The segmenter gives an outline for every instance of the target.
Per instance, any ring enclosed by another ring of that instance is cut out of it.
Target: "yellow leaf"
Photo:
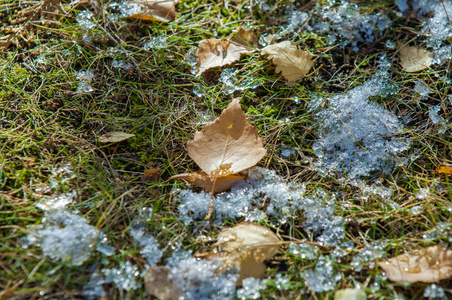
[[[428,68],[432,64],[433,58],[433,53],[424,49],[417,47],[402,46],[399,50],[400,63],[404,71],[409,72],[417,72]]]
[[[385,261],[379,262],[378,264],[386,273],[389,279],[397,283],[432,282],[438,282],[443,279],[452,278],[452,251],[443,249],[441,245],[436,245],[427,248],[414,250],[406,254],[403,254]]]
[[[201,75],[202,73],[211,68],[224,66],[235,62],[240,59],[241,54],[253,52],[245,47],[245,46],[232,42],[228,39],[224,38],[219,40],[212,38],[213,39],[204,40],[200,41],[198,50],[197,55],[197,61],[198,65],[197,76]]]
[[[141,13],[130,16],[131,18],[144,20],[147,21],[152,21],[169,22],[175,19],[176,15],[175,10],[175,6],[176,2],[172,0],[131,0],[130,2],[138,4],[141,6],[142,11]]]
[[[212,178],[216,178],[238,173],[251,167],[258,163],[266,153],[262,139],[258,136],[257,129],[253,127],[243,112],[240,105],[240,101],[237,97],[230,104],[214,122],[204,127],[201,132],[195,132],[194,140],[187,142],[187,150],[189,155],[198,165],[202,170]]]
[[[262,49],[262,55],[268,55],[268,59],[272,61],[276,66],[276,73],[281,73],[288,82],[294,81],[300,78],[304,78],[308,74],[310,69],[314,66],[314,62],[312,59],[313,55],[309,52],[298,49],[295,45],[292,45],[290,41],[285,41],[280,43],[268,46]]]
[[[123,132],[116,131],[114,132],[107,133],[99,137],[99,142],[102,143],[115,143],[120,142],[135,136],[134,134],[130,134]]]
[[[241,279],[249,277],[262,278],[265,272],[265,268],[264,261],[272,258],[279,249],[280,241],[278,237],[269,229],[263,226],[257,225],[250,223],[243,223],[231,228],[224,230],[219,234],[217,243],[213,245],[215,248],[211,253],[210,258],[218,258],[222,260],[224,265],[224,269],[239,268],[241,275]]]
[[[437,174],[452,174],[452,165],[438,165],[437,169],[432,173]]]
[[[206,191],[212,191],[213,181],[207,174],[203,173],[185,173],[179,174],[171,177],[168,179],[182,179],[198,187],[202,188]],[[244,179],[247,177],[240,175],[227,175],[229,176],[219,177],[216,180],[214,188],[214,193],[219,193],[225,191],[229,189],[239,181]]]

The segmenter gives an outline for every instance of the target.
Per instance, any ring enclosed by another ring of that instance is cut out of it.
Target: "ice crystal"
[[[438,114],[441,109],[441,105],[431,105],[429,108],[429,116],[433,123],[438,124],[442,123],[446,120],[443,117]]]
[[[107,6],[108,9],[113,10],[120,13],[110,13],[107,15],[110,21],[116,21],[121,18],[123,18],[141,13],[141,7],[139,4],[131,2],[126,1],[122,3],[114,2],[109,3]]]
[[[237,298],[244,300],[247,299],[260,299],[261,297],[260,290],[263,289],[266,281],[255,278],[250,277],[248,278],[243,279],[242,284],[242,288],[238,290],[237,291]]]
[[[384,250],[388,243],[384,242],[374,242],[371,244],[366,245],[357,255],[356,254],[353,258],[351,265],[354,269],[357,272],[361,271],[362,267],[363,264],[366,263],[371,262],[370,268],[374,267],[373,261],[384,256],[386,254]]]
[[[111,256],[115,254],[116,251],[114,247],[107,245],[108,239],[104,233],[102,232],[100,232],[98,238],[98,240],[96,248],[97,251],[107,256]]]
[[[42,220],[43,224],[34,229],[29,230],[32,232],[21,240],[24,249],[33,244],[41,247],[44,255],[49,256],[51,259],[64,261],[69,259],[69,263],[73,265],[80,265],[90,257],[91,250],[94,246],[98,235],[98,230],[94,227],[88,224],[86,220],[82,217],[71,213],[65,210],[50,210],[45,212],[45,215]]]
[[[306,26],[306,30],[313,31],[319,33],[327,33],[329,38],[328,41],[331,44],[340,42],[344,46],[350,43],[355,51],[358,51],[357,42],[373,42],[375,38],[375,33],[383,33],[391,24],[389,17],[380,13],[374,14],[361,14],[358,5],[347,1],[340,1],[340,5],[334,5],[335,1],[328,1],[328,4],[317,4],[311,12],[312,17],[310,22],[310,26]]]
[[[137,267],[133,265],[128,261],[124,264],[120,264],[118,267],[110,269],[103,269],[102,271],[105,277],[104,279],[105,283],[109,283],[114,282],[117,287],[126,290],[134,289],[135,290],[141,287],[141,284],[137,282],[138,277],[140,276],[140,272]]]
[[[34,205],[40,209],[44,210],[55,209],[61,209],[65,207],[69,204],[71,204],[76,196],[76,191],[73,191],[60,195],[52,197],[49,199],[42,200],[36,204]]]
[[[395,3],[400,11],[403,13],[409,8],[408,3],[407,5],[407,0],[395,0]]]
[[[129,68],[133,67],[133,64],[129,63],[130,62],[125,62],[122,60],[114,60],[111,66],[115,68],[120,68],[124,70],[128,70]]]
[[[309,20],[309,13],[293,10],[289,18],[289,23],[287,26],[283,27],[283,30],[280,35],[282,36],[294,32]]]
[[[429,189],[427,188],[422,188],[420,189],[419,189],[415,196],[416,196],[417,201],[418,200],[422,200],[428,196],[429,194]]]
[[[338,281],[341,279],[341,275],[335,272],[334,267],[334,258],[326,256],[321,256],[317,262],[315,268],[306,270],[303,272],[306,282],[313,291],[319,293],[327,291],[333,290]]]
[[[444,299],[445,297],[445,292],[443,288],[442,287],[435,284],[430,284],[432,285],[427,286],[424,291],[424,297],[431,299],[435,298],[439,298]]]
[[[275,277],[275,283],[277,290],[281,291],[283,290],[287,290],[291,288],[290,280],[287,276],[287,275],[284,276],[280,274],[277,274]]]
[[[194,93],[197,97],[201,98],[205,96],[205,89],[202,85],[198,83],[193,86],[193,95]]]
[[[143,247],[140,252],[140,253],[147,261],[149,265],[155,265],[159,261],[163,254],[163,252],[160,247],[157,241],[150,233],[146,232],[146,223],[135,223],[130,230],[130,235],[133,237],[134,241],[138,246]]]
[[[217,223],[228,218],[246,217],[248,221],[254,219],[260,220],[266,218],[262,208],[266,206],[266,214],[278,217],[279,221],[283,223],[295,216],[297,212],[303,212],[306,218],[305,229],[316,235],[318,241],[327,245],[336,245],[346,236],[342,226],[342,218],[334,216],[334,202],[335,196],[319,189],[310,195],[305,195],[306,187],[300,184],[287,183],[273,171],[260,168],[254,168],[249,171],[248,179],[235,185],[230,192],[218,194],[213,200]],[[208,213],[210,193],[206,192],[195,193],[189,190],[179,190],[175,199],[180,202],[179,209],[180,218],[187,224],[191,224],[196,220],[202,220]]]
[[[319,171],[328,174],[332,171],[344,173],[351,179],[356,179],[370,175],[374,172],[390,172],[395,165],[399,154],[409,147],[409,139],[393,135],[402,132],[402,125],[395,116],[368,98],[378,95],[385,96],[393,91],[388,82],[389,75],[386,66],[377,72],[373,77],[362,85],[354,88],[345,94],[337,95],[329,99],[329,107],[325,109],[316,111],[316,119],[318,123],[317,130],[319,138],[312,147],[319,160],[315,165]]]
[[[105,279],[102,275],[97,272],[93,272],[87,285],[83,287],[82,295],[86,297],[90,300],[99,299],[99,298],[107,296],[107,294],[104,289],[102,285],[103,284],[105,283]]]
[[[76,20],[80,25],[82,27],[86,29],[90,29],[95,27],[95,25],[91,20],[93,16],[93,14],[91,11],[85,10],[83,11],[82,11],[76,16]]]
[[[409,209],[410,213],[414,215],[418,215],[422,213],[424,209],[423,208],[422,206],[414,206]]]
[[[144,44],[143,47],[144,50],[157,49],[161,49],[166,48],[168,47],[167,38],[166,36],[159,36],[155,37],[152,37],[150,41]]]
[[[248,89],[253,89],[261,85],[261,81],[257,79],[252,77],[248,77],[241,80],[237,78],[238,71],[233,68],[228,69],[224,69],[220,76],[219,82],[223,83],[224,87],[224,94],[229,95],[236,91],[242,91]]]
[[[281,150],[281,154],[283,157],[288,159],[289,158],[295,154],[295,150],[291,148],[284,148],[282,149]]]
[[[289,252],[296,256],[298,256],[303,259],[312,260],[316,259],[318,257],[319,253],[319,248],[316,246],[308,244],[295,244],[291,243],[289,247]]]
[[[452,36],[452,30],[449,18],[452,14],[452,4],[450,1],[432,0],[414,0],[413,3],[413,8],[418,10],[420,14],[424,14],[432,13],[432,17],[424,21],[423,26],[422,33],[428,36],[428,42],[430,46],[437,47],[441,45],[443,41]]]
[[[173,284],[182,291],[184,295],[184,299],[197,299],[201,300],[216,299],[234,299],[235,296],[236,284],[239,275],[231,272],[221,273],[217,271],[221,264],[219,261],[198,259],[191,256],[189,252],[176,251],[168,261],[167,267],[170,271],[168,278],[172,280]]]
[[[93,91],[93,89],[90,83],[94,77],[94,75],[93,71],[89,70],[85,71],[81,71],[77,73],[77,79],[81,81],[80,82],[76,90],[76,93],[82,94],[87,93],[89,93]]]
[[[430,92],[430,88],[425,84],[421,81],[417,80],[419,81],[415,81],[415,92],[421,96],[423,97],[427,96]]]

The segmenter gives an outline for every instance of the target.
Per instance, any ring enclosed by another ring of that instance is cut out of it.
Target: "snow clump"
[[[157,241],[150,233],[146,232],[145,227],[145,223],[138,223],[134,224],[130,230],[130,235],[134,238],[134,243],[142,247],[140,253],[147,261],[149,265],[155,265],[159,261],[163,254],[163,251],[161,250]]]
[[[328,174],[335,172],[347,174],[349,179],[359,179],[370,175],[374,172],[390,172],[397,163],[400,153],[409,148],[410,140],[397,135],[403,132],[403,126],[394,115],[376,103],[368,99],[373,96],[380,95],[384,97],[393,91],[389,82],[388,63],[382,59],[381,64],[382,68],[370,79],[362,85],[356,87],[344,94],[337,95],[328,99],[329,107],[322,110],[322,101],[315,105],[311,105],[311,109],[316,115],[318,139],[312,147],[318,159],[315,165],[319,171]]]

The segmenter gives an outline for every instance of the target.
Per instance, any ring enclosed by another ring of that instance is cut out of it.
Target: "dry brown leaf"
[[[214,122],[204,127],[201,132],[196,132],[194,136],[194,140],[187,143],[187,150],[189,155],[198,165],[202,170],[212,178],[220,177],[238,173],[251,167],[258,163],[266,153],[262,140],[258,135],[257,130],[246,117],[241,108],[240,99],[236,98],[229,105]]]
[[[198,187],[202,188],[206,191],[212,192],[213,180],[205,173],[184,173],[180,174],[171,177],[168,179],[181,179],[186,181]],[[214,188],[214,193],[219,193],[225,191],[229,189],[239,181],[245,179],[247,176],[237,175],[227,175],[229,176],[219,177],[216,180]]]
[[[233,63],[240,59],[241,54],[253,52],[244,46],[231,41],[225,38],[221,39],[217,39],[211,38],[212,39],[204,40],[200,41],[198,50],[197,55],[197,62],[198,66],[197,77],[210,68],[219,67]]]
[[[210,258],[218,258],[222,260],[224,265],[225,270],[230,269],[235,267],[240,269],[241,279],[248,277],[252,277],[259,278],[263,277],[266,268],[263,262],[273,257],[279,249],[280,240],[271,230],[263,226],[257,225],[250,223],[243,223],[231,228],[224,230],[219,234],[217,243],[213,245],[215,248],[211,253]]]
[[[142,9],[141,13],[130,16],[132,18],[139,19],[147,21],[152,21],[169,22],[175,19],[176,15],[175,9],[176,1],[170,0],[131,0],[131,2],[136,3],[140,5]]]
[[[440,244],[423,249],[415,250],[388,260],[377,263],[385,272],[389,279],[397,283],[431,282],[439,282],[440,280],[452,277],[452,251],[444,249]]]
[[[449,165],[446,164],[442,165],[438,165],[437,169],[432,173],[436,174],[452,174],[452,165]]]
[[[145,276],[145,289],[147,293],[156,297],[161,300],[179,299],[179,297],[183,296],[183,291],[174,285],[173,281],[169,277],[170,271],[167,267],[155,266],[151,266],[148,270]]]
[[[409,72],[417,72],[428,68],[432,64],[433,60],[433,53],[424,49],[417,47],[403,46],[399,49],[400,59],[400,63],[404,71]]]
[[[309,71],[314,65],[313,56],[310,52],[298,49],[295,45],[292,45],[290,41],[285,41],[280,43],[268,46],[262,49],[262,55],[268,55],[268,59],[272,61],[276,66],[276,73],[281,73],[288,82],[294,81],[300,78],[305,78]]]
[[[102,143],[115,143],[123,141],[135,136],[134,134],[130,134],[123,132],[116,131],[114,132],[107,133],[99,137],[99,142]]]
[[[157,168],[152,168],[150,169],[146,169],[144,172],[144,173],[141,178],[142,181],[149,181],[154,182],[158,180],[161,170]]]
[[[244,29],[239,27],[232,35],[231,41],[235,43],[243,46],[250,50],[254,49],[258,47],[258,39],[254,32],[254,31]]]

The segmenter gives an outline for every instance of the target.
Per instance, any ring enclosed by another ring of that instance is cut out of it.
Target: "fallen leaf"
[[[161,300],[179,299],[183,296],[183,292],[180,288],[176,287],[169,275],[170,275],[170,271],[167,267],[155,266],[151,266],[147,271],[145,278],[145,289],[147,293],[156,297]]]
[[[99,142],[102,143],[115,143],[123,141],[135,136],[134,134],[130,134],[123,132],[116,131],[114,132],[107,133],[99,137]]]
[[[437,169],[432,173],[436,174],[452,174],[452,165],[448,165],[444,164],[446,165],[438,165]]]
[[[149,169],[146,169],[144,172],[144,173],[141,178],[142,181],[149,181],[153,182],[157,181],[160,174],[161,170],[157,168],[153,168]]]
[[[433,60],[433,53],[424,49],[417,47],[403,46],[399,48],[400,59],[400,63],[404,71],[409,72],[417,72],[428,68],[432,64]]]
[[[379,262],[378,264],[386,273],[389,279],[397,283],[432,282],[439,282],[440,280],[452,277],[452,251],[443,249],[442,245],[436,245],[427,248],[414,250],[406,254],[403,254],[385,261]]]
[[[235,174],[251,167],[258,163],[266,153],[262,140],[258,135],[257,130],[246,117],[241,108],[240,100],[236,97],[214,122],[204,127],[201,132],[195,132],[194,140],[187,142],[187,150],[189,155],[205,173],[214,178]]]
[[[239,27],[232,35],[231,41],[235,43],[243,46],[250,50],[254,49],[258,47],[258,39],[254,32],[254,31],[244,29]]]
[[[175,8],[176,2],[172,0],[131,0],[130,2],[138,4],[141,6],[141,13],[130,16],[131,18],[143,20],[148,21],[152,21],[169,22],[175,19],[176,15]]]
[[[222,231],[218,237],[218,241],[212,246],[216,247],[211,252],[210,258],[218,258],[222,260],[225,270],[233,268],[239,268],[241,275],[241,279],[249,277],[262,278],[266,269],[264,261],[273,257],[279,249],[280,240],[271,230],[263,226],[257,225],[250,223],[244,223]]]
[[[185,173],[179,174],[171,177],[168,179],[181,179],[186,181],[198,187],[202,188],[206,191],[212,191],[213,183],[212,179],[205,173]],[[247,176],[237,175],[227,175],[229,176],[219,177],[216,180],[214,188],[214,193],[219,193],[225,191],[229,189],[239,181],[245,179]]]
[[[281,73],[288,82],[294,81],[300,78],[305,78],[309,71],[313,67],[314,63],[312,59],[313,56],[310,52],[298,49],[295,45],[292,45],[290,41],[285,41],[280,43],[268,46],[262,49],[262,55],[268,55],[268,59],[272,61],[276,66],[276,73]]]
[[[360,289],[345,288],[347,289],[342,289],[335,292],[334,300],[366,300],[367,296],[364,290]]]
[[[198,65],[197,76],[201,75],[202,73],[211,68],[224,66],[230,64],[239,60],[241,55],[241,54],[253,52],[244,46],[231,41],[225,38],[221,39],[217,39],[211,38],[212,39],[204,40],[200,41],[198,50],[197,55],[197,61]]]

